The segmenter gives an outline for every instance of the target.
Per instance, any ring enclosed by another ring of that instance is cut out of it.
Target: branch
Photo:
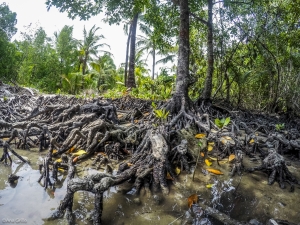
[[[202,23],[208,26],[209,26],[209,22],[199,17],[193,13],[191,12],[188,13],[191,15],[196,19]]]

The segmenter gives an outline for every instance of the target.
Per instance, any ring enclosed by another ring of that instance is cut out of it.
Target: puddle
[[[104,207],[102,218],[102,225],[132,225],[169,224],[177,225],[182,224],[185,214],[188,209],[187,198],[193,194],[199,195],[200,202],[213,207],[239,221],[249,221],[254,218],[265,224],[268,219],[275,218],[286,220],[296,223],[300,222],[300,212],[299,208],[300,198],[300,189],[296,186],[294,193],[290,193],[288,189],[280,189],[278,183],[267,185],[267,175],[258,171],[250,174],[245,172],[242,177],[236,175],[232,179],[228,176],[229,166],[225,164],[219,167],[215,165],[211,166],[222,171],[224,175],[203,175],[200,164],[196,171],[195,180],[192,182],[192,174],[183,173],[179,175],[178,185],[171,185],[169,196],[163,196],[159,194],[148,197],[142,188],[140,196],[130,195],[131,184],[126,182],[116,187],[112,187],[104,193]],[[14,162],[11,167],[0,163],[0,224],[5,224],[14,222],[30,224],[44,224],[48,225],[61,224],[67,224],[66,219],[59,219],[50,222],[47,219],[59,205],[60,201],[64,198],[66,191],[66,173],[58,176],[59,181],[54,188],[45,190],[37,181],[40,176],[38,165],[45,153],[40,154],[36,150],[32,151],[17,150],[18,153],[31,159],[31,164],[17,163],[17,159],[13,156]],[[81,191],[75,194],[73,212],[76,219],[76,224],[93,224],[89,219],[89,214],[94,208],[94,194]],[[87,166],[92,161],[87,161],[77,168],[77,177],[98,172],[97,170]],[[12,173],[21,177],[15,186],[11,186],[7,181],[7,176]],[[299,165],[293,162],[289,168],[294,175],[300,180],[298,171]],[[212,188],[207,188],[206,184],[214,184]],[[223,224],[215,221],[211,224],[216,225]]]

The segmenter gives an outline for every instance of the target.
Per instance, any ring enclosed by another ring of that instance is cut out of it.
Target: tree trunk
[[[128,76],[127,72],[128,74],[127,68],[128,70],[128,57],[130,42],[131,35],[132,29],[132,22],[130,25],[127,41],[126,52],[125,67],[124,82],[124,83],[127,88],[127,74]]]
[[[153,48],[153,53],[152,54],[153,58],[152,67],[152,80],[154,80],[155,76],[155,48]]]
[[[134,71],[135,73],[135,51],[136,45],[135,47],[136,39],[136,33],[138,17],[138,15],[137,13],[134,17],[132,24],[131,36],[130,41],[130,51],[129,66],[129,70],[127,82],[127,87],[136,87],[135,76]]]
[[[188,99],[189,69],[189,54],[190,50],[189,41],[189,15],[188,0],[181,0],[180,3],[180,19],[179,40],[179,45],[178,60],[177,73],[174,97],[187,97]]]
[[[206,80],[205,81],[204,90],[202,94],[202,98],[205,100],[207,100],[211,98],[212,88],[212,81],[214,66],[213,44],[213,29],[212,12],[213,4],[212,0],[208,0],[208,26],[207,45],[207,60],[208,64]]]

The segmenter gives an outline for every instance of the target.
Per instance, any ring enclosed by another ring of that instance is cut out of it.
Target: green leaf
[[[224,122],[223,125],[223,126],[227,126],[230,122],[230,117],[227,117]]]

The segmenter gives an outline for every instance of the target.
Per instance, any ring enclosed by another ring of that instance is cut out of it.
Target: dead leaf
[[[175,170],[176,175],[179,175],[181,171],[179,167],[176,167]]]
[[[55,161],[60,163],[61,161],[62,163],[62,159],[60,158]]]
[[[58,171],[62,172],[66,171],[64,169],[60,168],[58,168]]]
[[[235,159],[235,155],[233,154],[232,153],[229,157],[228,161],[230,162]]]
[[[198,195],[196,194],[194,194],[188,197],[188,206],[190,209],[192,205],[197,203],[198,201]]]
[[[79,156],[87,153],[86,152],[85,150],[80,150],[75,153],[73,153],[73,156]]]
[[[167,174],[166,179],[169,180],[173,180],[173,179],[169,173],[168,171]]]
[[[217,158],[208,156],[210,160],[217,161],[218,159]]]
[[[198,134],[197,135],[196,133],[195,138],[201,139],[207,136],[206,135],[205,133],[200,133]]]
[[[51,152],[53,153],[57,153],[59,151],[55,149]]]
[[[67,154],[72,153],[75,149],[75,147],[74,146],[70,148],[66,153]]]
[[[213,142],[208,142],[208,145],[214,146],[216,144]]]
[[[208,145],[207,149],[208,151],[212,151],[213,150],[213,146],[212,145]]]
[[[205,155],[202,151],[200,154],[203,158]]]
[[[215,185],[213,184],[207,184],[206,186],[207,188],[211,188]]]
[[[211,166],[212,165],[212,161],[211,163],[208,159],[205,159],[205,162],[207,166]]]
[[[134,165],[130,163],[129,163],[126,164],[130,167]]]
[[[251,144],[255,142],[255,141],[256,140],[252,139],[248,142]]]
[[[223,137],[227,140],[231,140],[233,139],[229,136],[225,136]]]
[[[209,168],[205,170],[209,171],[208,172],[218,175],[222,175],[223,173],[219,170],[215,169],[211,169]]]
[[[73,163],[76,163],[78,160],[78,156],[73,159]]]

